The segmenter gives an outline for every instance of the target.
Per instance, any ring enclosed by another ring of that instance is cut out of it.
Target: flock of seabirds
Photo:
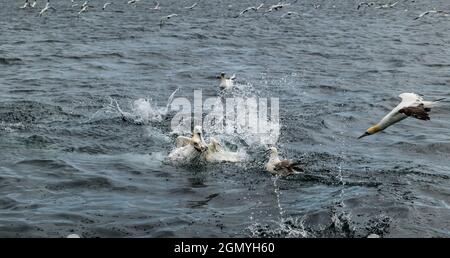
[[[279,2],[275,4],[267,5],[264,2],[254,6],[250,6],[241,11],[236,17],[242,16],[252,11],[257,13],[260,9],[263,14],[281,10],[282,9],[296,3],[299,0],[296,0],[292,3],[287,3]],[[357,6],[357,10],[364,8],[386,9],[395,7],[401,1],[397,1],[392,3],[360,2]],[[87,0],[78,3],[72,0],[70,6],[73,8],[78,8],[78,15],[81,15],[89,10],[97,7],[91,5],[91,1]],[[431,14],[439,14],[449,16],[450,12],[442,10],[433,9],[424,12],[414,18],[415,20]],[[21,9],[34,8],[39,8],[37,0],[25,0],[25,3],[20,7]],[[39,12],[39,16],[46,14],[49,10],[56,11],[56,9],[50,5],[50,0],[46,0],[45,4]],[[179,15],[176,13],[171,14],[167,15],[160,18],[160,26],[164,25],[168,20]],[[134,7],[142,2],[146,2],[143,0],[129,0],[123,3]],[[299,12],[289,11],[281,15],[280,19],[291,16],[298,16]],[[115,4],[112,2],[104,2],[101,8],[104,12],[109,6]],[[187,10],[191,10],[199,6],[197,1],[191,5],[183,8]],[[155,2],[154,7],[149,8],[158,11],[162,9],[159,2]],[[312,4],[316,10],[322,6],[319,4]],[[408,1],[415,2],[415,0],[403,0]]]
[[[167,156],[171,161],[178,162],[190,162],[198,159],[208,162],[243,162],[247,158],[241,153],[228,151],[217,139],[211,137],[209,144],[203,140],[202,126],[195,126],[191,136],[190,137],[180,136],[176,139],[176,148]],[[376,124],[368,129],[358,139],[381,132],[390,126],[409,117],[415,118],[421,120],[430,120],[429,113],[434,105],[443,99],[431,101],[424,101],[422,97],[414,93],[403,93],[399,95],[402,100],[400,104],[396,107]],[[270,173],[281,176],[287,176],[298,173],[304,172],[300,163],[292,160],[280,158],[276,146],[271,146],[267,148],[269,159],[264,168]],[[264,13],[278,11],[291,5],[291,3],[279,3],[267,6],[264,2],[256,6],[251,6],[241,11],[236,17],[244,15],[251,11],[257,12],[263,8]],[[220,81],[219,87],[223,92],[232,89],[235,85],[236,76],[227,77],[225,73],[221,73],[218,77]],[[378,4],[374,2],[362,2],[357,5],[356,9],[375,7],[380,9],[389,8],[394,8],[398,2],[383,4]],[[71,0],[71,8],[79,8],[78,14],[80,15],[88,11],[89,8],[93,8],[89,0],[78,3],[73,0]],[[448,12],[440,10],[431,10],[422,13],[414,19],[417,19],[433,13],[448,15]],[[55,10],[50,4],[50,0],[46,0],[45,6],[39,11],[39,16],[46,14],[50,9]],[[26,0],[24,4],[19,8],[37,8],[37,1]],[[162,25],[168,20],[179,15],[175,13],[160,18],[160,25]],[[123,4],[132,5],[136,5],[144,0],[130,0]],[[102,7],[102,10],[106,10],[113,2],[105,2]],[[198,7],[197,2],[189,6],[183,8],[185,9],[192,9]],[[295,15],[299,14],[295,12],[286,12],[281,17]],[[156,2],[155,6],[150,9],[161,10],[160,2]],[[314,5],[314,8],[319,8],[321,5]]]

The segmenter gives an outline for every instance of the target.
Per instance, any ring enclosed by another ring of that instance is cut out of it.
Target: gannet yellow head
[[[372,135],[382,130],[380,126],[376,125],[374,126],[373,126],[368,129],[367,129],[365,133],[359,137],[357,138],[360,139],[367,136]]]

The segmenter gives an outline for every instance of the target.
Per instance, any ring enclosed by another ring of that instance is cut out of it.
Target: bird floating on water
[[[209,162],[241,162],[245,161],[247,157],[245,153],[235,152],[233,152],[225,150],[221,143],[217,140],[211,136],[210,140],[207,151],[206,150],[205,160]]]
[[[414,93],[403,93],[398,96],[402,99],[401,104],[398,105],[389,113],[377,124],[367,129],[365,133],[358,138],[359,139],[382,131],[388,127],[409,117],[413,117],[417,119],[424,120],[430,120],[428,112],[430,112],[433,105],[437,102],[444,99],[440,99],[433,101],[424,101],[422,97]]]
[[[266,165],[266,170],[271,173],[274,174],[278,175],[285,176],[291,175],[303,171],[303,169],[299,166],[300,164],[291,160],[283,159],[283,160],[279,158],[278,154],[278,150],[274,147],[270,147],[268,150],[270,154],[269,159],[269,160]]]
[[[202,126],[195,126],[191,138],[182,136],[177,137],[176,142],[176,147],[168,156],[169,160],[173,162],[180,163],[188,163],[197,158],[199,158],[209,149],[205,142],[203,138],[202,131]]]
[[[227,78],[225,73],[223,71],[218,78],[219,80],[220,78],[220,83],[219,85],[220,89],[226,89],[224,90],[231,89],[234,85],[234,81],[236,78],[234,74],[229,78]]]

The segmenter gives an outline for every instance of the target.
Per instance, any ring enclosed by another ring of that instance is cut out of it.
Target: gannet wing
[[[418,106],[422,101],[423,103],[423,98],[420,96],[414,93],[403,93],[398,96],[402,99],[402,101],[398,107],[402,108],[412,106]]]
[[[424,106],[424,104],[423,103],[418,106],[417,107],[413,106],[403,108],[399,110],[399,114],[400,113],[407,115],[409,117],[413,117],[420,120],[430,120],[429,114],[428,113],[431,109]]]
[[[176,147],[178,148],[183,147],[190,144],[191,142],[191,138],[186,137],[182,136],[178,136],[180,137],[177,137],[176,142]]]

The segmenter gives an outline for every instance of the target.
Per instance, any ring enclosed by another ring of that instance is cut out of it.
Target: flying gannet
[[[422,120],[430,120],[428,112],[430,112],[433,105],[437,102],[444,99],[439,99],[435,101],[424,101],[422,97],[414,93],[403,93],[398,96],[402,99],[401,104],[398,105],[389,113],[377,124],[367,129],[365,133],[358,138],[359,139],[379,132],[394,124],[403,120],[408,117],[413,117]]]
[[[156,5],[151,9],[156,10],[160,10],[161,8],[160,7],[160,3],[158,2],[156,2]]]
[[[366,6],[369,7],[375,5],[375,2],[362,2],[358,4],[357,9],[358,11],[362,6]]]
[[[34,0],[32,4],[31,3],[30,7],[33,8],[36,6],[37,2],[38,1]]]
[[[241,16],[245,14],[246,13],[251,10],[256,11],[257,11],[256,7],[254,6],[250,6],[252,7],[249,7],[243,10],[239,13],[239,16]]]
[[[26,0],[23,6],[19,7],[22,9],[26,9],[24,8],[30,7],[29,0]]]
[[[71,0],[72,5],[71,6],[71,7],[75,7],[78,6],[78,3],[75,3],[74,0]]]
[[[109,2],[105,2],[107,3],[104,3],[102,10],[104,10],[110,5],[114,3]]]
[[[298,171],[299,172],[304,170],[300,166],[299,168],[299,163],[287,159],[281,160],[278,155],[278,151],[275,147],[271,147],[267,150],[271,153],[270,154],[269,160],[265,166],[267,171],[273,174],[281,175],[282,176],[286,176],[294,174]]]
[[[288,6],[291,4],[289,3],[284,4],[280,2],[279,3],[271,6],[269,8],[266,12],[266,13],[268,12],[277,11],[281,9],[286,6]]]
[[[395,7],[398,3],[398,2],[399,1],[395,2],[392,4],[388,3],[386,4],[382,4],[374,8],[379,9],[384,9],[391,8]]]
[[[45,7],[39,12],[39,16],[41,16],[50,9],[55,9],[52,7],[50,7],[49,0],[47,0]]]
[[[256,6],[256,11],[257,11],[263,7],[264,5],[264,3],[261,3],[257,8]]]
[[[173,17],[175,17],[179,15],[177,14],[171,14],[163,17],[161,17],[160,22],[160,27],[162,27],[167,21]]]
[[[190,9],[188,10],[195,8],[196,7],[198,3],[197,2],[191,5],[192,6],[184,7],[186,9]]]
[[[216,78],[220,79],[220,83],[219,85],[220,89],[225,89],[223,90],[231,89],[234,85],[234,81],[236,78],[234,74],[229,78],[227,78],[225,73],[223,72]]]
[[[438,13],[447,15],[450,13],[442,10],[430,10],[422,13],[418,16],[413,19],[415,20],[419,19],[426,15],[430,14],[434,13],[432,14],[436,14]]]

